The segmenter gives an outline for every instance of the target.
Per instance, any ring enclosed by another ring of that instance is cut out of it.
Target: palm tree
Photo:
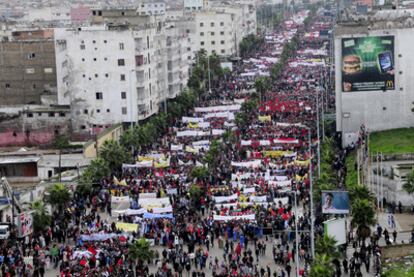
[[[271,89],[271,83],[269,78],[267,77],[257,77],[255,81],[255,87],[257,94],[258,92],[262,101],[263,101],[265,93]]]
[[[65,207],[68,202],[70,201],[71,197],[71,195],[69,191],[65,186],[64,184],[55,184],[48,190],[49,194],[49,203],[54,206],[61,208]]]
[[[364,185],[355,185],[351,187],[349,193],[350,191],[350,197],[351,201],[354,201],[356,199],[366,199],[370,201],[372,201],[374,200],[374,196],[372,192],[370,192],[368,188]]]
[[[150,248],[150,244],[145,238],[141,238],[141,239],[134,241],[134,243],[129,246],[128,253],[129,257],[134,261],[135,265],[133,268],[134,272],[134,276],[137,276],[135,270],[136,272],[136,266],[139,265],[141,266],[146,262],[150,261],[154,256],[154,252]]]
[[[332,277],[334,272],[334,268],[331,259],[328,255],[322,254],[324,255],[316,255],[314,260],[311,266],[310,275],[310,277]]]
[[[33,202],[32,202],[30,206],[33,211],[33,228],[35,233],[38,233],[43,231],[51,225],[51,217],[46,209],[46,208],[43,201],[38,200]]]
[[[370,226],[375,224],[375,213],[372,202],[366,199],[360,199],[358,198],[353,201],[352,206],[352,216],[351,225],[357,228],[357,234],[360,239],[366,239],[370,234]]]
[[[403,185],[403,189],[409,194],[414,194],[414,170],[413,170],[407,175],[406,180],[406,181]]]
[[[340,258],[340,253],[336,245],[337,242],[335,238],[327,235],[324,235],[324,236],[318,239],[316,245],[316,254],[329,256],[332,259],[336,259]]]

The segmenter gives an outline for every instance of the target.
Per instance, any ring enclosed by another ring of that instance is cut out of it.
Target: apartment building
[[[0,43],[0,105],[39,104],[42,102],[42,97],[51,97],[56,96],[56,86],[55,53],[53,37],[53,30],[26,30],[24,31],[12,31],[6,36],[2,36]]]
[[[87,132],[96,133],[114,124],[125,122],[136,122],[157,113],[162,102],[167,97],[166,68],[166,45],[163,22],[152,16],[139,16],[135,10],[123,10],[92,10],[94,26],[68,29],[55,29],[55,36],[58,94],[58,104],[71,104],[71,112],[73,116],[72,128],[76,132]]]
[[[161,1],[145,0],[144,1],[140,1],[137,8],[137,13],[140,15],[165,15],[166,11],[166,7],[165,3]]]

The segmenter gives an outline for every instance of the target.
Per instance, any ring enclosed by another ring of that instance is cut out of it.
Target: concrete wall
[[[414,42],[413,29],[405,29],[369,30],[351,35],[342,33],[335,37],[335,65],[336,69],[335,73],[336,89],[336,107],[337,131],[343,132],[343,145],[349,144],[357,138],[356,134],[363,123],[369,131],[375,131],[414,126],[414,55],[412,55],[412,45]],[[395,54],[394,52],[395,76],[395,90],[379,91],[351,92],[343,93],[341,85],[342,81],[341,70],[342,66],[341,51],[341,38],[346,37],[377,36],[388,36],[390,35],[394,36]]]
[[[96,141],[91,141],[87,143],[84,147],[84,154],[85,158],[96,158],[97,156],[97,148],[99,152],[99,148],[103,145],[105,141],[110,140],[119,141],[123,131],[122,125],[118,125],[111,128],[99,135]]]
[[[394,245],[386,246],[382,247],[382,252],[381,259],[393,258],[398,257],[402,257],[414,254],[414,244],[397,244],[399,245]]]

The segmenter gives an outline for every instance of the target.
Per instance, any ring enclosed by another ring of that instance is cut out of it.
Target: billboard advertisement
[[[336,241],[336,245],[338,246],[339,245],[346,244],[347,240],[346,224],[346,220],[345,218],[341,218],[339,219],[335,219],[329,220],[324,222],[324,234],[330,237],[333,237]]]
[[[322,213],[329,214],[348,214],[349,212],[349,196],[348,192],[344,191],[323,191],[322,194]]]
[[[367,91],[380,90],[395,90],[395,78],[394,40],[394,36],[371,36],[369,37],[347,38],[342,38],[342,65],[341,69],[342,73],[342,86],[343,92]]]

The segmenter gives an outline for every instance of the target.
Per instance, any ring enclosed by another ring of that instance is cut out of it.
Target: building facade
[[[53,35],[53,31],[49,30],[33,30],[29,31],[12,31],[10,36],[3,37],[3,39],[0,43],[0,105],[36,104],[40,104],[42,96],[56,96],[56,77],[55,54]]]
[[[357,140],[361,125],[365,125],[366,129],[371,132],[397,128],[414,127],[414,85],[413,70],[414,58],[411,47],[414,19],[399,15],[399,11],[384,11],[373,18],[373,23],[353,22],[340,23],[335,31],[335,55],[336,111],[337,131],[342,132],[343,145],[348,145]]]

